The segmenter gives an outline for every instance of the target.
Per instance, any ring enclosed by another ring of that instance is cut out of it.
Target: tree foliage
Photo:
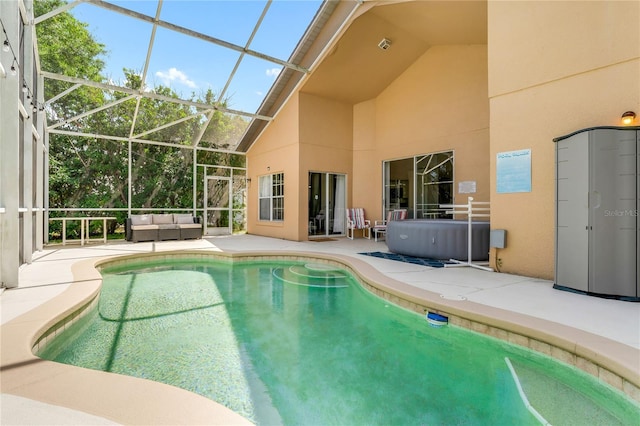
[[[104,62],[101,58],[107,54],[104,45],[97,42],[88,31],[87,24],[80,22],[68,13],[60,13],[42,22],[36,27],[41,68],[49,72],[81,78],[92,81],[102,81],[101,73],[104,67]],[[69,94],[59,105],[59,109],[67,116],[73,116],[85,110],[89,106],[95,106],[103,104],[103,97],[101,91],[93,88],[84,87]],[[65,5],[65,0],[36,0],[34,4],[34,13],[36,17]],[[45,86],[45,97],[48,99],[70,87],[70,83],[54,80],[48,80]]]
[[[51,208],[128,208],[130,202],[133,209],[148,208],[176,208],[191,209],[194,205],[193,180],[202,176],[200,172],[194,176],[193,148],[196,137],[202,133],[202,146],[225,148],[231,146],[241,135],[248,123],[242,118],[215,111],[209,123],[202,114],[165,128],[159,127],[201,112],[184,103],[140,97],[122,101],[129,93],[82,86],[60,98],[47,110],[49,124],[62,122],[61,129],[89,134],[148,140],[148,143],[103,137],[92,137],[51,134],[49,152],[49,204]],[[79,21],[66,11],[39,23],[36,29],[42,70],[54,73],[73,76],[95,82],[107,82],[104,75],[106,48],[89,33],[88,25]],[[178,99],[178,95],[169,87],[161,86],[145,88],[139,71],[124,69],[125,80],[118,85],[131,89],[151,91],[164,97]],[[244,168],[244,156],[209,151],[198,151],[197,164],[220,164]],[[45,82],[45,98],[49,99],[71,87],[70,83],[47,78]],[[36,0],[34,13],[39,16],[66,4],[65,0]],[[216,95],[209,90],[199,96],[192,94],[189,100],[213,106]],[[204,205],[204,186],[198,183],[195,198],[199,209]],[[82,118],[75,118],[80,114],[113,103],[114,105]],[[121,224],[127,212],[116,213]],[[176,146],[156,145],[152,141],[168,143]],[[129,160],[132,164],[129,178]]]

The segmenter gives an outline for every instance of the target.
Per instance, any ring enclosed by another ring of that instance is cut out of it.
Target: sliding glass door
[[[383,162],[383,172],[384,190],[383,194],[384,218],[388,212],[397,209],[408,209],[408,218],[452,218],[439,207],[444,204],[453,204],[454,200],[453,185],[453,170],[454,160],[453,151],[447,151],[388,161]]]
[[[432,218],[451,219],[453,215],[447,215],[440,205],[447,204],[453,204],[454,200],[453,193],[453,152],[444,152],[436,153],[415,157],[416,171],[415,179],[416,181],[416,209],[417,217],[426,218]]]
[[[309,237],[334,236],[344,235],[345,228],[346,179],[345,175],[319,172],[310,172],[309,177],[308,218],[308,233]]]

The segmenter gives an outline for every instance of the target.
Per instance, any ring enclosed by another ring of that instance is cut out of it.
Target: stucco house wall
[[[454,150],[454,171],[455,203],[467,203],[467,195],[473,195],[477,201],[489,201],[489,109],[487,93],[487,51],[485,45],[458,46],[433,46],[381,93],[375,100],[375,110],[358,105],[359,118],[364,115],[364,109],[369,110],[373,117],[355,125],[359,130],[370,126],[376,130],[372,138],[363,130],[361,141],[358,134],[354,136],[354,145],[363,152],[368,147],[369,158],[366,168],[354,168],[354,186],[361,182],[370,187],[372,183],[378,187],[379,191],[354,191],[354,203],[367,207],[380,218],[382,214],[382,165],[384,161],[449,150]],[[476,181],[478,191],[474,194],[459,194],[457,184],[462,181]]]
[[[640,111],[640,2],[498,2],[489,2],[488,16],[489,84],[490,111],[492,228],[507,229],[507,248],[499,250],[502,271],[550,279],[554,277],[555,241],[555,147],[552,139],[586,127],[606,125],[620,125],[620,115],[627,110]],[[496,193],[496,155],[501,152],[531,148],[532,188],[529,193]]]
[[[248,185],[247,222],[247,233],[261,235],[292,240],[298,240],[297,234],[299,209],[296,194],[298,190],[299,150],[299,94],[294,94],[289,101],[261,135],[260,142],[253,145],[247,154],[247,178],[251,180]],[[258,189],[260,176],[284,172],[284,221],[259,221]]]
[[[353,131],[353,107],[349,104],[304,93],[300,93],[300,161],[298,198],[300,215],[299,226],[299,240],[306,240],[308,233],[308,194],[309,172],[318,172],[344,174],[349,178],[352,174],[352,167],[354,162],[352,137]],[[350,192],[347,188],[347,206],[350,206]]]
[[[364,207],[371,220],[380,219],[382,215],[382,162],[387,160],[447,150],[455,150],[455,181],[472,180],[477,182],[476,199],[488,201],[489,190],[488,159],[488,108],[486,46],[439,46],[430,49],[376,98],[354,105],[301,92],[296,98],[298,113],[293,113],[291,105],[278,116],[248,153],[249,174],[253,182],[256,175],[264,174],[269,163],[271,172],[285,170],[285,221],[281,226],[297,230],[282,232],[279,225],[257,221],[256,206],[249,208],[248,231],[264,235],[301,240],[306,239],[307,184],[309,171],[343,173],[347,175],[347,205]],[[297,162],[297,183],[288,178],[295,170],[291,162]],[[249,197],[257,197],[257,186],[252,185]],[[289,221],[297,211],[297,224]],[[455,201],[466,202],[466,194]]]
[[[340,173],[350,176],[353,159],[352,141],[353,111],[352,105],[303,93],[297,93],[273,122],[265,130],[258,143],[254,144],[247,154],[248,176],[251,180],[248,197],[256,202],[248,202],[247,217],[247,229],[249,233],[299,241],[307,239],[308,175],[310,171]],[[281,172],[285,175],[285,206],[284,221],[280,222],[261,221],[258,217],[258,177]]]
[[[627,110],[640,111],[640,2],[512,2],[490,1],[488,5],[488,45],[445,44],[432,46],[373,98],[351,104],[304,93],[304,85],[247,153],[249,174],[253,181],[249,192],[248,227],[249,233],[300,240],[306,239],[308,171],[347,173],[348,205],[365,207],[371,220],[382,217],[382,161],[447,150],[455,151],[455,183],[474,180],[477,185],[476,200],[491,201],[491,228],[507,230],[507,247],[491,253],[491,260],[500,259],[500,271],[550,279],[554,276],[555,167],[553,138],[587,127],[620,124],[620,115]],[[496,188],[496,157],[498,153],[530,148],[532,161],[531,193],[497,193]],[[272,171],[284,170],[286,185],[285,222],[280,224],[257,222],[257,176],[265,173],[269,164]],[[468,194],[457,193],[455,202],[464,203]]]

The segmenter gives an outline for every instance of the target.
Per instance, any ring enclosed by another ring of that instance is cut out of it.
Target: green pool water
[[[168,383],[211,398],[260,425],[453,425],[535,425],[545,421],[555,425],[637,425],[639,405],[581,371],[531,351],[454,326],[432,327],[423,316],[398,308],[362,289],[347,272],[312,263],[238,263],[183,261],[147,263],[103,270],[104,282],[97,308],[54,340],[38,355],[49,360]],[[539,416],[528,410],[518,390],[518,383]],[[513,365],[514,376],[505,360]]]

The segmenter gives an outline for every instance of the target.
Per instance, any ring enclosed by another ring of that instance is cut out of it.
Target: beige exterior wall
[[[640,111],[640,2],[489,2],[489,89],[491,120],[491,174],[492,228],[507,229],[507,248],[497,252],[502,271],[550,279],[554,278],[555,240],[555,147],[552,139],[586,127],[606,125],[620,125],[620,115],[626,110]],[[532,149],[532,189],[530,193],[496,194],[496,154],[519,149]]]
[[[308,94],[300,93],[300,154],[299,189],[298,193],[300,214],[299,227],[299,240],[306,240],[308,233],[308,194],[309,172],[319,172],[343,174],[350,178],[352,169],[353,157],[352,135],[353,131],[353,107],[348,104]]]
[[[353,128],[353,155],[354,161],[352,174],[349,178],[349,192],[351,196],[346,205],[353,207],[363,207],[367,216],[370,220],[381,219],[382,203],[382,182],[381,172],[382,166],[376,143],[377,139],[377,100],[373,99],[354,105],[353,110],[354,123]]]
[[[252,233],[297,240],[306,239],[308,171],[347,173],[347,205],[364,207],[370,220],[380,219],[382,214],[382,161],[447,150],[455,151],[455,183],[474,180],[477,185],[476,201],[491,201],[492,229],[507,229],[507,248],[492,252],[492,259],[500,259],[500,271],[551,279],[554,273],[555,170],[553,138],[587,127],[619,124],[620,115],[627,110],[640,111],[640,1],[616,2],[513,2],[491,1],[488,13],[488,45],[442,45],[431,47],[376,97],[354,105],[307,94],[295,95],[248,152],[249,173],[253,183],[249,192],[248,231]],[[532,149],[532,190],[528,193],[497,194],[496,189],[496,154],[521,149]],[[283,224],[258,223],[257,218],[257,176],[265,173],[269,165],[272,171],[285,171],[286,191],[285,220]],[[456,194],[456,203],[465,203],[468,194]]]
[[[293,240],[298,240],[299,204],[297,195],[298,189],[299,161],[299,95],[294,94],[278,115],[263,132],[259,139],[259,143],[255,143],[247,153],[247,176],[251,181],[248,188],[247,219],[247,233]],[[259,177],[280,172],[284,173],[284,184],[285,204],[284,221],[280,222],[259,221],[258,199]]]
[[[339,173],[347,174],[347,205],[364,207],[371,221],[382,217],[382,162],[386,160],[448,150],[455,151],[455,182],[472,180],[477,182],[476,200],[489,201],[489,163],[487,73],[486,46],[442,46],[431,48],[375,99],[352,105],[303,93],[296,98],[297,115],[291,101],[248,153],[249,174],[253,181],[249,193],[250,200],[257,200],[257,178],[270,164],[271,172],[285,170],[285,220],[282,225],[257,221],[257,208],[253,202],[248,203],[248,232],[296,240],[307,240],[308,171]],[[456,198],[456,202],[466,202],[467,193]],[[297,183],[288,178],[296,172]]]
[[[382,214],[382,161],[442,151],[454,150],[454,184],[457,192],[458,181],[477,181],[477,194],[455,194],[455,203],[467,203],[467,195],[472,195],[478,201],[489,201],[489,110],[487,90],[487,47],[483,45],[469,46],[433,46],[375,99],[356,105],[354,109],[354,145],[353,202],[366,210],[373,219],[380,219]]]
[[[247,154],[247,159],[250,179],[247,227],[248,233],[299,241],[307,239],[308,187],[308,175],[309,171],[338,173],[350,176],[352,163],[352,141],[353,109],[351,105],[302,93],[294,96],[261,136],[258,143],[254,144]],[[258,182],[261,175],[283,172],[285,177],[285,210],[283,222],[258,221]]]

